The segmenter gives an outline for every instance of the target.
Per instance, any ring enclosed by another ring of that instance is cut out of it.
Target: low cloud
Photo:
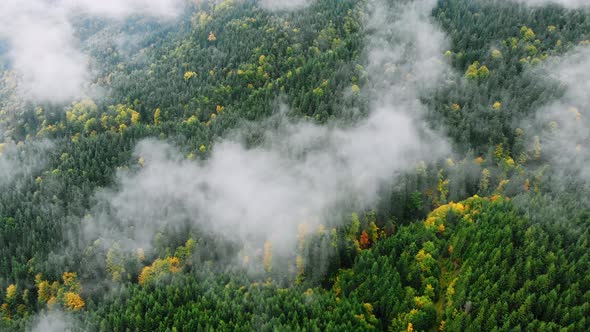
[[[11,143],[4,143],[0,144],[0,188],[5,185],[10,184],[23,178],[34,174],[42,170],[48,164],[48,155],[53,146],[49,141],[40,141],[36,142],[29,142],[18,146]]]
[[[91,213],[95,216],[85,221],[85,234],[89,242],[101,237],[107,245],[117,240],[124,249],[149,248],[154,235],[162,229],[179,229],[188,224],[251,248],[260,248],[264,240],[271,240],[276,254],[290,254],[294,253],[298,225],[305,224],[312,229],[321,225],[329,226],[341,220],[339,212],[369,207],[376,201],[380,188],[392,184],[400,174],[412,168],[420,161],[433,161],[449,153],[449,146],[444,138],[428,129],[421,117],[424,110],[418,96],[441,81],[448,67],[441,60],[446,41],[443,34],[431,22],[430,13],[436,2],[431,0],[391,6],[381,1],[371,2],[367,19],[369,30],[366,69],[371,81],[365,92],[371,99],[371,114],[351,127],[334,122],[323,126],[304,121],[294,122],[287,120],[281,112],[268,121],[280,124],[274,129],[266,132],[262,144],[248,149],[241,134],[216,142],[208,159],[200,162],[187,160],[173,147],[162,141],[146,140],[137,145],[135,155],[145,163],[138,171],[119,173],[117,188],[97,193],[99,204]]]
[[[315,0],[260,0],[259,3],[260,6],[268,10],[274,10],[278,11],[283,10],[294,10],[304,8],[312,4]]]
[[[550,77],[558,81],[565,92],[562,98],[539,110],[535,124],[542,129],[540,133],[543,156],[548,159],[562,178],[573,177],[588,184],[590,180],[590,170],[588,166],[590,162],[590,98],[589,92],[590,88],[590,47],[580,47],[569,54],[553,60],[545,69]]]
[[[30,332],[69,332],[74,331],[75,325],[73,319],[62,312],[58,311],[51,311],[38,315]]]
[[[590,2],[587,0],[510,0],[512,1],[525,4],[531,6],[535,6],[540,7],[538,6],[557,5],[562,6],[566,8],[573,9],[578,9],[586,7],[590,7]]]
[[[31,100],[61,102],[85,95],[89,91],[92,75],[89,71],[89,57],[81,51],[81,47],[76,39],[71,19],[81,15],[121,20],[131,15],[147,15],[169,20],[176,16],[182,8],[180,0],[106,0],[102,1],[82,0],[3,0],[0,4],[0,40],[6,41],[8,48],[5,55],[13,70],[20,74],[19,87],[21,96]]]

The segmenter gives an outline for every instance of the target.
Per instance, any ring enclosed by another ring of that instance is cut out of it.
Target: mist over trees
[[[0,331],[268,331],[273,330],[358,331],[584,331],[590,329],[590,265],[588,256],[590,211],[590,131],[589,96],[590,11],[584,1],[540,0],[443,0],[185,1],[165,0],[85,1],[7,0],[0,5]]]

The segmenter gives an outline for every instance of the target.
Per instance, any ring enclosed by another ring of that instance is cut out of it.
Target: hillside
[[[0,95],[0,330],[13,331],[568,331],[590,331],[590,167],[590,6],[578,0],[531,0],[234,0],[212,1],[164,0],[80,1],[8,0],[0,9]]]

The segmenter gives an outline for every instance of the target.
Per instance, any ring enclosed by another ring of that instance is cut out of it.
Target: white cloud
[[[6,143],[0,144],[0,188],[5,185],[13,182],[24,177],[29,176],[43,169],[49,160],[48,155],[53,146],[49,141],[39,141],[37,142],[27,142],[25,146],[18,146],[11,143]]]
[[[260,0],[259,5],[264,8],[270,10],[294,10],[304,8],[312,4],[314,0]]]
[[[587,0],[511,0],[513,1],[525,4],[531,6],[546,6],[551,4],[556,5],[562,6],[566,8],[573,9],[577,9],[586,7],[590,7],[590,2]]]
[[[36,320],[31,332],[69,332],[74,330],[74,323],[72,319],[63,313],[59,311],[52,311],[50,312],[41,314],[37,316]]]
[[[181,8],[180,2],[176,0],[103,0],[99,1],[87,0],[4,0],[0,2],[0,39],[8,41],[9,49],[7,53],[13,68],[21,75],[20,92],[23,97],[34,100],[59,102],[84,95],[88,91],[91,75],[88,68],[89,58],[81,50],[75,39],[71,18],[83,14],[111,19],[123,19],[130,15],[146,15],[169,19],[178,14]]]
[[[565,89],[565,93],[563,97],[538,111],[536,123],[546,128],[552,128],[548,133],[542,137],[542,145],[544,157],[549,158],[560,175],[575,175],[580,180],[590,183],[590,169],[588,165],[590,161],[590,96],[588,92],[590,88],[590,47],[580,47],[571,53],[551,61],[546,69],[551,78],[558,80]]]
[[[306,122],[292,123],[282,119],[278,129],[267,132],[262,146],[247,149],[240,138],[226,139],[216,143],[208,161],[198,162],[185,160],[168,144],[152,140],[144,141],[137,146],[136,155],[145,158],[145,166],[135,174],[119,173],[117,189],[99,193],[98,198],[102,203],[93,212],[95,218],[85,221],[88,240],[99,238],[120,242],[130,250],[139,247],[149,249],[150,242],[159,229],[180,227],[187,222],[212,233],[243,244],[247,248],[258,248],[269,238],[273,243],[273,250],[282,254],[294,252],[298,224],[305,223],[312,227],[339,221],[338,212],[369,207],[377,198],[380,186],[391,184],[400,173],[411,169],[420,161],[433,161],[450,152],[445,139],[427,129],[421,119],[423,107],[418,98],[421,92],[439,83],[447,67],[441,60],[445,42],[444,35],[431,23],[430,12],[436,1],[416,1],[410,4],[391,7],[380,1],[373,1],[368,19],[370,28],[367,71],[371,79],[372,112],[367,118],[352,126],[344,126],[337,123],[321,126]]]

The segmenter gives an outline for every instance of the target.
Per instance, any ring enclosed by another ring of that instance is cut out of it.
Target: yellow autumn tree
[[[296,265],[298,273],[298,277],[299,277],[303,276],[304,272],[304,261],[302,256],[301,255],[297,255],[296,260]]]
[[[480,62],[476,61],[469,66],[465,74],[465,77],[468,79],[474,79],[478,77],[478,73],[479,63]]]
[[[521,37],[525,40],[530,41],[534,39],[535,39],[536,35],[534,31],[532,29],[525,26],[523,26],[520,31]]]
[[[47,302],[51,297],[51,288],[48,281],[42,281],[37,284],[38,289],[38,298],[39,302]]]
[[[120,250],[118,243],[116,243],[112,246],[111,246],[107,252],[106,259],[106,269],[111,275],[111,279],[114,281],[121,281],[121,275],[125,272],[124,265],[124,258]]]
[[[66,292],[64,295],[64,303],[65,307],[69,310],[76,311],[80,310],[85,307],[85,303],[81,296],[73,292]]]
[[[131,111],[131,123],[133,124],[137,124],[139,122],[140,118],[140,113],[136,111],[132,110]]]
[[[17,291],[17,287],[15,286],[17,285],[11,284],[7,287],[6,292],[6,294],[5,298],[7,303],[10,304],[14,303],[16,299]]]
[[[208,40],[211,42],[217,41],[215,40],[217,39],[214,33],[212,32],[211,31],[208,37]]]
[[[161,112],[160,108],[157,108],[154,113],[154,124],[156,125],[160,125],[161,117]]]
[[[63,285],[69,289],[69,290],[78,292],[80,289],[80,285],[77,280],[77,274],[74,272],[64,272],[62,275]]]
[[[187,81],[196,76],[197,76],[197,73],[193,71],[187,71],[183,76],[184,80]]]
[[[371,221],[368,226],[368,233],[370,241],[373,243],[377,242],[377,241],[379,237],[379,228],[374,221]]]
[[[144,267],[141,272],[138,279],[140,285],[145,285],[167,275],[178,273],[180,270],[180,262],[179,258],[175,257],[168,257],[164,259],[157,259],[149,266]]]
[[[270,272],[271,272],[272,268],[272,245],[271,241],[267,240],[264,244],[263,260],[263,264],[265,271]]]

